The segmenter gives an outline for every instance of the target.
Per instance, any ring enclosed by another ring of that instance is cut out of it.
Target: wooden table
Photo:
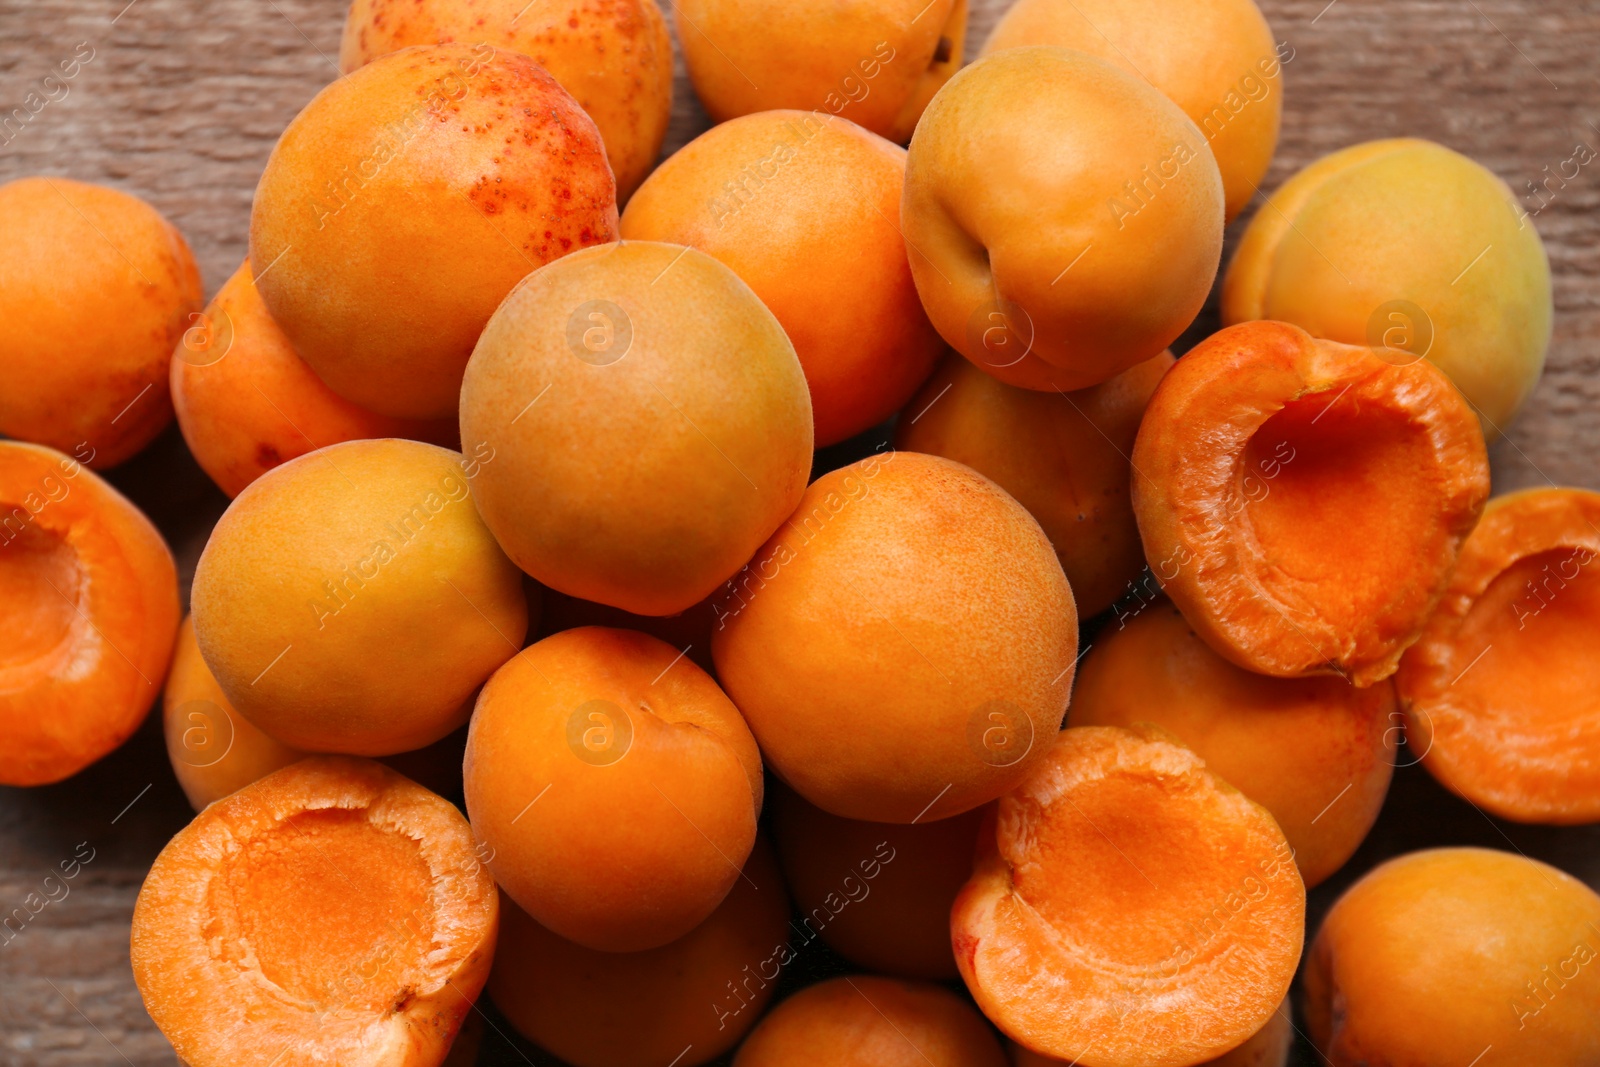
[[[0,0],[0,115],[9,113],[40,78],[86,43],[94,52],[65,97],[49,104],[0,150],[0,182],[36,172],[106,182],[144,196],[184,230],[213,292],[244,256],[249,208],[256,179],[279,132],[303,104],[333,76],[344,3],[334,0]],[[1278,39],[1290,43],[1283,136],[1265,189],[1326,152],[1362,140],[1406,134],[1432,138],[1477,158],[1521,192],[1584,144],[1600,150],[1599,0],[1262,0]],[[94,854],[66,897],[48,905],[0,951],[0,1063],[14,1067],[172,1064],[173,1054],[142,1009],[128,964],[127,925],[143,874],[163,844],[191,815],[167,765],[154,719],[128,746],[64,784],[37,790],[0,789],[0,913],[14,908],[85,841]],[[1497,491],[1550,482],[1600,487],[1600,165],[1590,165],[1534,219],[1550,253],[1555,282],[1556,329],[1544,379],[1522,418],[1491,451]],[[1600,827],[1560,830],[1503,824],[1444,793],[1419,768],[1401,768],[1377,827],[1349,867],[1311,895],[1311,925],[1352,878],[1386,856],[1427,844],[1468,843],[1524,851],[1600,886]],[[178,556],[185,587],[208,530],[226,503],[195,466],[175,431],[111,477],[159,522]],[[509,1027],[488,1005],[483,1064],[551,1063],[528,1045],[508,1039]],[[669,153],[708,125],[680,69]],[[974,0],[968,56],[980,45],[1007,0]],[[817,951],[797,966],[794,981],[843,969],[837,960]],[[1216,327],[1209,309],[1178,349]],[[1321,1062],[1303,1046],[1296,1064]]]

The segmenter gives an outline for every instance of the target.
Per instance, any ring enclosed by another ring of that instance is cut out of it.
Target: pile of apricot
[[[1225,224],[1252,203],[1275,150],[1288,54],[1250,0],[1018,0],[965,67],[965,0],[688,0],[672,5],[694,89],[716,125],[656,167],[670,115],[672,44],[655,0],[354,0],[341,49],[342,72],[284,130],[256,186],[245,261],[206,306],[188,245],[154,209],[124,192],[43,176],[0,187],[0,782],[39,786],[81,773],[128,738],[160,697],[171,769],[198,812],[148,872],[131,925],[132,969],[150,1015],[187,1067],[427,1067],[471,1056],[482,993],[524,1038],[576,1067],[691,1067],[732,1053],[737,1067],[1284,1064],[1297,1028],[1334,1067],[1592,1067],[1600,1062],[1600,895],[1520,854],[1456,848],[1406,854],[1369,872],[1337,902],[1306,952],[1306,891],[1348,862],[1379,815],[1402,738],[1444,786],[1493,816],[1548,825],[1600,822],[1600,493],[1556,486],[1491,498],[1487,450],[1537,382],[1551,328],[1550,272],[1537,232],[1505,185],[1475,162],[1424,140],[1374,140],[1312,163],[1263,202],[1221,279],[1222,330],[1173,359],[1218,278]],[[100,476],[145,446],[174,416],[196,461],[232,501],[203,547],[183,616],[177,567],[157,528]],[[847,972],[801,989],[796,964],[819,939]]]

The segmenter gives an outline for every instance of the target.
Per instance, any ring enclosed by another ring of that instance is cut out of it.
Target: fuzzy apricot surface
[[[250,261],[263,301],[298,353],[337,394],[372,411],[398,417],[436,419],[454,414],[464,367],[480,332],[499,303],[529,271],[574,249],[614,239],[617,219],[614,182],[595,123],[533,58],[481,43],[421,46],[385,56],[325,87],[291,122],[273,150],[257,188],[251,217]]]
[[[466,799],[474,830],[493,852],[491,866],[501,887],[532,917],[555,934],[592,949],[621,953],[656,948],[683,936],[713,913],[737,880],[754,841],[763,792],[761,755],[739,712],[710,677],[671,646],[638,632],[593,627],[564,631],[528,647],[495,673],[484,688],[472,717],[464,767]]]
[[[353,0],[341,38],[340,68],[346,75],[378,57],[408,46],[456,42],[492,45],[528,55],[553,76],[597,124],[616,180],[619,200],[625,200],[649,172],[659,154],[670,119],[672,96],[672,46],[666,23],[656,0],[573,0],[558,4],[529,4],[525,0]]]
[[[1199,635],[1217,652],[1247,670],[1282,677],[1336,673],[1363,687],[1391,676],[1444,590],[1461,544],[1476,522],[1490,488],[1485,443],[1471,409],[1445,375],[1426,360],[1389,361],[1377,350],[1318,339],[1286,323],[1252,322],[1223,329],[1190,351],[1161,382],[1145,414],[1133,451],[1133,502],[1147,559],[1159,582]]]
[[[270,1062],[280,1067],[357,1062],[374,1067],[438,1067],[491,970],[498,919],[498,897],[488,872],[477,860],[470,828],[454,806],[375,762],[345,757],[313,757],[275,772],[205,809],[161,851],[140,889],[132,920],[131,965],[146,1009],[188,1067],[223,1067]]]
[[[787,109],[748,115],[715,126],[662,163],[629,204],[620,221],[622,238],[666,241],[692,246],[728,264],[776,316],[796,350],[810,389],[817,446],[833,444],[879,424],[900,407],[928,374],[944,347],[919,301],[898,220],[906,151],[847,120]],[[824,264],[826,269],[796,269],[797,264]]]
[[[962,464],[930,455],[890,452],[832,471],[813,482],[793,515],[719,596],[712,652],[722,684],[747,719],[771,768],[811,803],[844,818],[903,823],[943,818],[978,807],[1020,782],[1043,753],[1064,716],[1077,649],[1077,614],[1065,575],[1038,523],[1002,489]]]
[[[476,505],[510,557],[537,581],[567,594],[647,615],[675,615],[705,598],[740,568],[798,503],[809,474],[813,441],[810,404],[801,367],[779,323],[729,267],[696,249],[653,242],[631,241],[574,253],[531,274],[495,313],[473,353],[459,400],[465,450],[488,447],[496,457],[472,483]]]
[[[1263,1028],[1238,1047],[1196,1067],[1286,1067],[1294,1033],[1291,1017],[1292,1008],[1287,998],[1277,1009]],[[1020,1046],[1013,1046],[1012,1051],[1014,1067],[1052,1067],[1070,1062],[1042,1055]]]
[[[998,51],[957,74],[931,103],[910,144],[901,221],[916,285],[930,319],[947,342],[980,367],[1005,370],[1029,355],[1057,369],[1055,389],[1086,389],[1160,353],[1189,325],[1204,303],[1219,264],[1224,216],[1223,184],[1201,131],[1174,103],[1141,78],[1091,55],[1062,48],[1029,47]]]
[[[136,730],[159,695],[169,665],[180,616],[177,576],[172,554],[158,531],[137,507],[80,462],[45,446],[0,440],[0,698],[0,785],[45,785],[67,778],[115,749]]]
[[[189,247],[175,227],[145,201],[112,188],[43,175],[0,184],[0,322],[6,323],[0,343],[0,435],[47,445],[97,469],[113,468],[142,449],[167,425],[173,416],[167,381],[171,352],[204,300],[201,279]]]
[[[1600,547],[1600,493],[1573,488],[1541,488],[1493,498],[1463,546],[1449,585],[1420,640],[1407,651],[1396,679],[1406,714],[1408,741],[1441,783],[1486,811],[1516,821],[1564,824],[1600,822],[1600,665],[1594,653],[1600,640],[1600,580],[1595,574]]]
[[[1033,1051],[1095,1067],[1147,1064],[1153,1067],[1184,1067],[1216,1056],[1241,1044],[1265,1025],[1288,991],[1301,952],[1306,894],[1286,841],[1270,814],[1215,775],[1195,753],[1152,726],[1076,727],[1063,731],[1023,784],[1000,799],[992,828],[981,840],[976,870],[952,908],[952,932],[957,963],[981,1011],[1007,1035]]]
[[[967,21],[967,0],[682,0],[672,5],[690,78],[702,105],[717,123],[755,112],[795,108],[848,119],[879,135],[903,143],[909,138],[929,101],[961,65]]]
[[[452,451],[418,442],[384,439],[343,443],[299,457],[261,476],[236,498],[214,528],[197,565],[192,596],[193,624],[202,654],[232,706],[269,735],[298,748],[378,756],[421,748],[465,723],[476,688],[520,648],[530,613],[521,575],[500,549],[472,504],[468,482],[484,468]]]
[[[770,845],[758,837],[738,881],[708,919],[671,943],[642,952],[598,952],[561,938],[544,928],[508,899],[503,902],[500,941],[488,988],[497,1006],[523,1035],[575,1067],[630,1067],[645,1063],[691,1067],[723,1055],[756,1023],[795,953],[789,948],[789,901]]]
[[[1165,352],[1096,386],[1074,392],[1036,392],[1007,385],[952,353],[905,408],[895,436],[896,447],[943,456],[970,466],[1008,491],[1040,522],[1069,580],[1079,612],[1087,618],[1107,609],[1144,570],[1145,561],[1131,502],[1131,473],[1128,459],[1146,405],[1173,358]]]
[[[1426,358],[1449,376],[1479,415],[1486,435],[1497,438],[1525,403],[1540,375],[1551,333],[1553,310],[1549,261],[1535,225],[1511,189],[1489,169],[1443,146],[1419,139],[1392,139],[1351,146],[1310,164],[1275,191],[1251,222],[1233,256],[1223,283],[1221,311],[1225,324],[1267,318],[1295,323],[1314,335],[1347,343],[1390,347],[1401,358]]]
[[[1473,1061],[1496,1067],[1588,1067],[1600,1052],[1600,895],[1566,873],[1523,856],[1479,848],[1437,848],[1396,857],[1370,871],[1334,904],[1310,948],[1304,979],[1304,1013],[1310,1037],[1331,1067],[1357,1067],[1378,1063],[1441,1067]]]

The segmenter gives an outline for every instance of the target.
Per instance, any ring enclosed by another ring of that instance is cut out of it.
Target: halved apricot
[[[1544,487],[1492,499],[1463,547],[1448,588],[1419,641],[1404,656],[1396,682],[1405,708],[1408,740],[1438,780],[1479,807],[1509,820],[1564,824],[1600,821],[1600,580],[1593,565],[1600,550],[1600,492]]]
[[[1272,813],[1287,838],[1306,885],[1314,886],[1343,865],[1365,837],[1383,804],[1393,769],[1392,755],[1401,722],[1392,684],[1386,681],[1363,689],[1331,676],[1297,679],[1271,678],[1238,668],[1212,651],[1171,604],[1162,600],[1101,631],[1081,665],[1068,715],[1069,725],[1129,726],[1147,721],[1173,733],[1205,760],[1208,768]]]
[[[1380,351],[1319,339],[1290,324],[1253,321],[1224,329],[1194,348],[1165,376],[1150,404],[1133,449],[1134,506],[1146,555],[1167,593],[1203,639],[1222,655],[1248,670],[1283,677],[1336,673],[1365,686],[1390,676],[1443,592],[1461,543],[1474,526],[1489,490],[1488,459],[1476,416],[1443,372],[1421,359],[1392,364]]]
[[[0,441],[0,736],[0,785],[43,785],[69,777],[113,750],[137,729],[159,694],[169,664],[180,615],[177,576],[173,558],[159,532],[134,505],[81,463],[46,446]]]
[[[980,838],[976,871],[953,905],[952,927],[957,963],[981,1010],[1009,1036],[1029,1049],[1091,1067],[1186,1067],[1233,1049],[1263,1027],[1287,992],[1301,953],[1306,895],[1287,842],[1271,815],[1211,772],[1197,755],[1152,726],[1134,728],[1078,727],[1064,730],[1024,783],[1000,799],[993,831]]]
[[[489,873],[477,860],[470,828],[454,806],[372,760],[316,756],[284,768],[205,809],[160,852],[141,889],[132,919],[132,968],[147,1011],[188,1067],[234,1067],[245,1062],[286,1066],[356,1062],[371,1067],[437,1067],[486,980],[494,952],[499,902]]]
[[[545,928],[588,948],[616,952],[656,948],[683,936],[710,915],[731,889],[753,844],[763,791],[761,755],[739,712],[708,675],[673,647],[634,631],[589,627],[561,632],[534,644],[509,661],[485,685],[472,716],[464,769],[466,802],[475,832],[494,854],[489,863],[505,892]]]
[[[556,936],[507,899],[503,905],[497,964],[490,975],[489,993],[520,1033],[575,1067],[635,1067],[640,1064],[691,1066],[719,1057],[755,1024],[796,952],[789,948],[789,901],[770,845],[758,838],[745,865],[743,875],[709,918],[675,941],[655,949],[629,953],[599,952]]]
[[[1293,1027],[1290,1002],[1286,999],[1273,1014],[1265,1026],[1240,1046],[1213,1059],[1207,1060],[1196,1067],[1285,1067],[1293,1037]],[[1071,1062],[1039,1054],[1020,1046],[1012,1048],[1014,1067],[1050,1067]]]

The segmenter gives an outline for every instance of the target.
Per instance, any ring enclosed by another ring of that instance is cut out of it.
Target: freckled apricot
[[[131,939],[132,967],[145,1007],[184,1064],[194,1067],[221,1067],[268,1062],[284,1067],[357,1062],[375,1067],[438,1067],[488,975],[495,947],[498,906],[493,880],[477,860],[468,823],[449,803],[375,762],[345,757],[315,757],[285,767],[206,808],[161,851],[144,882],[134,910]]]
[[[753,845],[762,799],[761,756],[738,711],[709,676],[672,647],[638,632],[593,627],[561,632],[528,647],[498,670],[483,689],[472,717],[464,769],[466,800],[474,831],[494,854],[489,862],[506,894],[552,933],[592,949],[623,953],[655,948],[682,937],[711,914],[727,895]]]
[[[1001,488],[968,468],[937,456],[890,452],[826,473],[808,488],[798,509],[717,598],[713,651],[719,677],[752,729],[770,766],[810,803],[846,818],[901,823],[943,818],[975,808],[1017,784],[1042,755],[1064,716],[1077,648],[1077,618],[1071,591],[1040,525]]]
[[[472,506],[468,484],[475,468],[458,453],[419,442],[385,439],[345,442],[300,457],[262,475],[240,494],[218,522],[198,562],[192,595],[193,627],[206,663],[234,708],[273,738],[306,750],[385,755],[416,749],[442,738],[466,722],[477,686],[521,647],[530,609],[520,574],[500,549]]]
[[[1461,543],[1476,522],[1490,487],[1485,442],[1470,408],[1442,372],[1424,360],[1392,362],[1377,350],[1318,339],[1287,323],[1251,322],[1224,329],[1191,350],[1163,379],[1148,407],[1133,450],[1133,501],[1146,556],[1166,592],[1199,635],[1218,653],[1250,671],[1284,677],[1336,672],[1363,687],[1390,676],[1443,592]]]
[[[1405,709],[1408,741],[1437,779],[1475,805],[1504,818],[1527,822],[1568,824],[1600,821],[1600,664],[1594,655],[1600,635],[1600,583],[1594,563],[1600,551],[1600,494],[1580,489],[1546,488],[1513,493],[1491,500],[1463,548],[1443,597],[1418,642],[1404,655],[1396,680]]]
[[[1152,726],[1071,728],[1062,732],[1023,784],[1000,799],[992,827],[981,839],[976,868],[952,910],[952,939],[964,980],[986,1016],[1017,1042],[1034,1051],[1091,1067],[1183,1067],[1215,1057],[1243,1043],[1267,1023],[1289,989],[1301,951],[1306,896],[1287,843],[1271,815],[1210,771],[1199,757]]]
[[[484,324],[521,277],[573,249],[614,239],[616,227],[615,185],[594,123],[548,73],[527,56],[486,44],[412,47],[383,57],[327,86],[290,123],[270,156],[256,192],[251,221],[250,262],[263,301],[297,352],[336,393],[372,411],[397,417],[439,419],[455,412],[463,369]]]
[[[626,953],[601,952],[566,941],[540,925],[508,899],[504,900],[497,962],[487,986],[496,1005],[524,1035],[574,1067],[630,1067],[651,1064],[691,1067],[719,1057],[756,1023],[792,953],[788,947],[788,899],[770,846],[758,837],[740,878],[710,917],[673,942],[651,950]]]
[[[172,401],[183,436],[197,462],[228,496],[235,497],[255,478],[283,462],[327,445],[354,439],[409,437],[453,448],[457,434],[454,419],[425,422],[388,417],[365,410],[334,393],[297,354],[263,305],[246,261],[225,284],[175,350],[170,375]]]
[[[340,51],[340,70],[347,74],[378,57],[404,47],[452,42],[489,44],[529,55],[555,78],[597,124],[617,183],[618,200],[626,200],[654,165],[667,130],[672,105],[672,47],[666,21],[655,0],[574,0],[559,4],[503,0],[354,0],[345,22]]]
[[[1092,616],[1108,608],[1146,566],[1131,503],[1129,458],[1142,414],[1156,386],[1173,361],[1167,352],[1095,386],[1074,392],[1035,392],[1006,385],[952,353],[906,407],[895,436],[897,448],[943,456],[974,468],[1011,494],[1037,519],[1057,553],[1082,616]]]
[[[1286,1067],[1293,1034],[1289,1002],[1284,1000],[1264,1027],[1240,1046],[1213,1059],[1205,1061],[1197,1067]],[[1012,1051],[1014,1067],[1047,1067],[1070,1062],[1042,1055],[1020,1046],[1013,1046]]]
[[[1576,879],[1543,863],[1518,855],[1478,848],[1439,848],[1402,855],[1370,871],[1333,905],[1311,945],[1303,978],[1308,1035],[1331,1067],[1397,1064],[1439,1067],[1473,1063],[1507,1067],[1589,1067],[1600,1046],[1600,896]]]
[[[112,751],[136,730],[159,694],[171,657],[180,614],[176,568],[169,549],[150,520],[105,481],[70,457],[42,445],[0,441],[0,718],[0,785],[41,785],[65,779]]]
[[[143,200],[111,188],[54,177],[29,177],[0,185],[0,321],[5,324],[0,340],[0,434],[46,445],[98,469],[113,467],[139,452],[173,417],[166,376],[173,348],[203,301],[202,283],[190,249],[177,229]]]

